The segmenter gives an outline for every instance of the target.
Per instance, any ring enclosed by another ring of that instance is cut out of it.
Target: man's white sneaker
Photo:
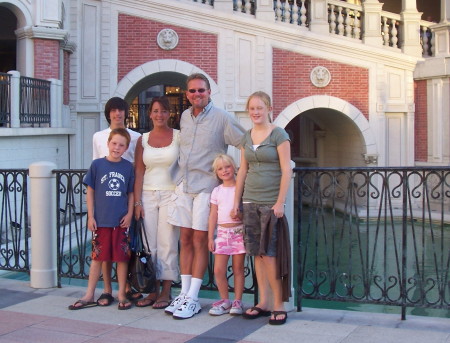
[[[189,297],[186,297],[184,302],[173,314],[173,318],[178,319],[185,319],[193,317],[193,316],[201,311],[201,307],[199,301],[193,299]]]
[[[234,300],[231,307],[231,310],[229,311],[230,315],[242,315],[243,311],[243,306],[242,301],[238,300]]]
[[[231,308],[231,304],[228,299],[226,300],[222,299],[212,304],[212,308],[209,310],[209,314],[215,316],[217,316],[229,313]]]
[[[172,315],[184,302],[185,300],[185,295],[186,294],[182,293],[174,299],[165,310],[165,313]]]

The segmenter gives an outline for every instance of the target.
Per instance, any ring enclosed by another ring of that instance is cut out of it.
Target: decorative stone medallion
[[[311,71],[310,75],[310,79],[313,85],[319,88],[322,88],[327,86],[331,80],[331,75],[329,71],[326,67],[321,66],[317,66]]]
[[[174,30],[170,29],[163,29],[158,33],[157,40],[158,46],[162,49],[166,50],[170,50],[174,49],[177,45],[179,40],[178,35]]]

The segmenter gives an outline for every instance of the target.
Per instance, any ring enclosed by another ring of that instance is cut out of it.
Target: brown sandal
[[[146,307],[151,306],[155,304],[155,300],[153,299],[147,298],[143,298],[145,299],[138,300],[135,304],[136,307]]]

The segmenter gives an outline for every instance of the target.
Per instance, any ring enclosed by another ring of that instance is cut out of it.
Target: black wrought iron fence
[[[42,126],[48,127],[50,124],[50,88],[51,82],[44,80],[26,77],[20,77],[20,111],[19,115],[21,124],[30,124],[34,127],[35,126],[41,127]]]
[[[29,272],[30,267],[29,260],[29,240],[30,234],[28,222],[27,189],[27,184],[28,170],[24,169],[10,170],[4,169],[0,171],[0,194],[1,196],[0,205],[0,269],[3,270]]]
[[[6,73],[0,73],[0,126],[6,127],[10,127],[11,117],[11,98],[10,100],[11,92],[11,76]]]
[[[91,263],[91,240],[92,236],[87,228],[86,201],[86,189],[82,182],[87,170],[75,170],[55,170],[57,186],[57,208],[59,209],[57,215],[57,246],[58,252],[57,257],[58,281],[59,287],[61,284],[61,278],[88,279],[90,263]],[[245,293],[255,293],[254,273],[253,260],[248,257],[245,266]],[[202,289],[207,290],[218,290],[214,280],[213,263],[213,255],[210,253],[208,268],[202,285]],[[234,285],[231,265],[228,269],[227,277],[229,281],[231,292],[233,289],[231,285]],[[117,281],[115,270],[114,269],[112,280]],[[175,286],[181,286],[176,283]]]
[[[408,307],[450,308],[450,219],[449,215],[450,197],[450,168],[354,168],[339,169],[329,168],[296,168],[298,200],[298,273],[297,304],[300,311],[303,298],[393,305],[401,306],[403,320]]]

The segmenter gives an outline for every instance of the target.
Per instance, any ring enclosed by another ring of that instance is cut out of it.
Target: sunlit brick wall
[[[357,108],[368,118],[369,98],[369,73],[367,69],[353,66],[328,60],[304,55],[289,51],[275,48],[273,51],[273,93],[274,117],[276,117],[285,107],[298,100],[307,97],[317,95],[327,95],[337,97],[350,103]],[[310,80],[310,72],[317,66],[323,66],[327,68],[331,74],[331,80],[328,86],[322,88],[318,88],[313,85]]]
[[[202,69],[217,82],[217,37],[216,35],[172,25],[123,14],[119,14],[118,53],[118,82],[129,72],[138,66],[151,61],[162,59],[175,59],[184,61],[192,64]],[[176,48],[172,50],[164,50],[159,47],[157,43],[157,35],[163,29],[172,29],[177,32],[179,38],[179,42]]]

